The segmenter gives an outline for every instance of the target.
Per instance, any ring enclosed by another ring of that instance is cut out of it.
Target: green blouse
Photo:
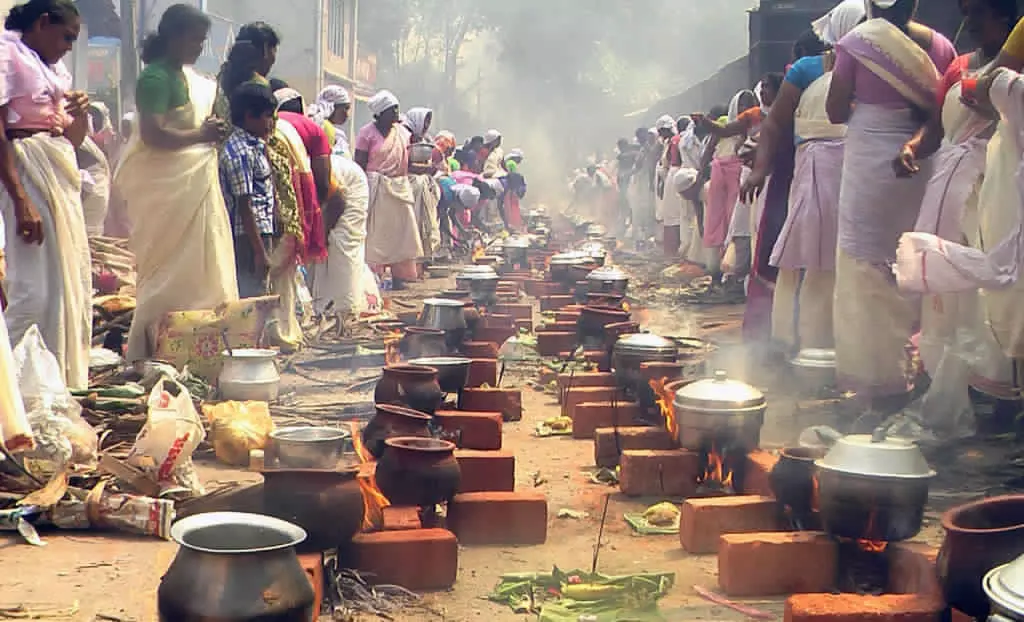
[[[139,114],[163,114],[186,105],[190,103],[188,88],[184,74],[177,68],[172,67],[162,60],[158,60],[148,64],[139,75],[136,87],[136,106]]]

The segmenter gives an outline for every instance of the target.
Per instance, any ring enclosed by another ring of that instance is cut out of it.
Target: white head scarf
[[[676,130],[676,126],[675,121],[670,115],[664,115],[659,117],[655,125],[655,130],[659,131],[663,129],[671,129],[675,134]]]
[[[408,127],[416,137],[423,138],[427,130],[426,126],[428,117],[432,117],[432,109],[421,107],[415,107],[408,110],[405,115]]]
[[[466,208],[472,208],[480,201],[481,193],[477,188],[467,184],[457,184],[452,187],[452,191],[458,202]]]
[[[347,90],[339,85],[330,85],[321,90],[315,102],[307,108],[307,115],[319,125],[322,125],[333,113],[336,106],[351,104],[351,99]]]
[[[675,191],[680,194],[690,189],[697,181],[699,175],[696,169],[687,167],[683,167],[677,171],[672,181]]]
[[[759,99],[754,92],[746,89],[737,93],[730,102],[728,109],[728,120],[730,123],[736,121],[741,111],[739,110],[740,100],[744,94],[751,95],[757,102]]]
[[[400,105],[398,99],[394,94],[387,90],[381,90],[368,100],[368,107],[373,115],[376,116],[389,109]]]
[[[864,0],[864,5],[866,13],[869,18],[873,16],[872,8],[888,9],[894,6],[899,0]]]
[[[498,130],[494,129],[490,129],[485,133],[484,138],[484,144],[489,145],[499,140],[502,136]]]
[[[812,29],[825,44],[834,45],[860,23],[866,15],[866,6],[862,0],[845,0],[820,18],[812,23]]]
[[[296,99],[301,99],[301,94],[296,90],[287,86],[286,88],[281,88],[274,92],[275,97],[279,106]]]
[[[506,161],[510,160],[519,161],[521,162],[524,158],[524,155],[521,149],[516,148],[511,150],[505,157]]]

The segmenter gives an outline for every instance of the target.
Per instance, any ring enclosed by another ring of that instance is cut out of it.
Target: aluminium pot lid
[[[457,279],[470,280],[495,280],[499,278],[497,273],[491,266],[481,265],[477,265],[473,266],[467,266],[457,277]]]
[[[465,306],[465,302],[461,300],[457,300],[446,298],[428,298],[423,300],[424,307],[444,307],[457,308],[461,309]]]
[[[802,349],[791,362],[793,366],[805,368],[829,368],[834,369],[836,365],[836,355],[834,349]]]
[[[591,241],[583,244],[579,247],[578,252],[583,253],[591,257],[602,257],[607,255],[607,251],[604,246],[604,245],[598,242]]]
[[[622,270],[614,266],[606,266],[594,269],[587,275],[587,280],[596,281],[617,281],[628,280],[629,276]]]
[[[634,333],[619,337],[614,346],[614,351],[621,353],[654,354],[674,354],[677,349],[675,342],[653,334],[647,333]]]
[[[591,257],[585,253],[572,251],[570,252],[560,253],[552,256],[550,262],[553,265],[577,265],[587,262]]]
[[[728,378],[726,372],[720,370],[715,372],[713,377],[693,382],[681,387],[676,393],[674,402],[677,407],[725,412],[764,408],[766,404],[765,396],[761,391],[746,383]]]
[[[1009,563],[997,567],[987,572],[983,579],[982,586],[985,593],[995,605],[1020,617],[1024,617],[1024,555]]]
[[[900,479],[929,479],[935,475],[935,471],[931,469],[919,448],[910,439],[885,436],[885,431],[881,429],[872,434],[848,435],[838,439],[823,458],[815,462],[819,468],[836,472],[872,477]]]

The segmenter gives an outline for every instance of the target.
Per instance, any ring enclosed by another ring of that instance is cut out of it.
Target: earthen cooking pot
[[[364,446],[374,458],[379,459],[384,452],[386,440],[393,437],[420,437],[427,438],[431,436],[430,428],[431,416],[425,413],[401,406],[390,404],[376,404],[374,415],[362,430],[362,437]]]
[[[392,365],[384,368],[382,377],[375,386],[374,401],[378,404],[393,404],[405,406],[432,416],[440,405],[443,398],[443,393],[438,382],[438,370],[429,367],[410,365]]]
[[[364,501],[357,479],[357,468],[337,469],[282,469],[262,470],[264,481],[264,513],[300,526],[307,532],[307,539],[296,547],[299,552],[317,552],[333,548],[349,542],[361,527],[364,511]]]
[[[413,437],[396,437],[386,440],[386,448],[376,466],[376,478],[382,494],[394,505],[405,506],[431,507],[436,504],[450,501],[456,494],[461,482],[461,471],[454,454],[455,444],[444,440]]]
[[[816,470],[815,461],[824,457],[826,450],[819,448],[792,447],[781,449],[778,461],[769,474],[769,481],[780,509],[788,513],[796,528],[801,529],[811,529],[814,521],[814,494]]]

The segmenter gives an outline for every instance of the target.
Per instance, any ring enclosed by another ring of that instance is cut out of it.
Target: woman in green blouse
[[[128,360],[133,363],[151,357],[157,346],[159,324],[168,312],[211,308],[238,299],[231,229],[219,185],[217,145],[231,130],[228,123],[212,115],[217,85],[189,68],[199,57],[210,27],[209,17],[190,5],[176,4],[165,10],[156,33],[149,34],[143,45],[142,58],[145,65],[136,85],[137,124],[114,177],[122,192],[132,224],[130,243],[137,259],[137,305],[128,343]]]

